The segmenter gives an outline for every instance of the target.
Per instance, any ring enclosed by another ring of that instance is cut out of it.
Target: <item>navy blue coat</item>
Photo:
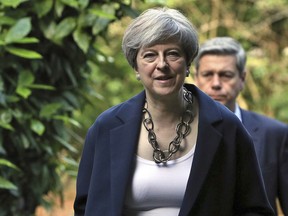
[[[283,211],[284,215],[288,215],[288,128],[286,124],[280,122],[270,118],[248,111],[241,109],[242,122],[252,137],[262,172],[268,198],[273,208],[277,211],[275,197],[278,197]]]
[[[199,124],[197,142],[192,166],[179,216],[224,216],[243,215],[247,216],[266,215],[275,215],[268,201],[265,190],[252,139],[236,116],[225,107],[215,102],[193,85],[185,86],[196,96],[199,103]],[[135,157],[142,118],[142,110],[146,94],[142,92],[133,98],[102,113],[88,131],[78,172],[76,198],[74,204],[75,215],[98,216],[121,216],[125,198],[125,192],[133,174],[133,167],[135,163]]]

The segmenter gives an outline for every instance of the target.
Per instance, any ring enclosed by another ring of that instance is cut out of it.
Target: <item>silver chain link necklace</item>
[[[186,109],[182,115],[180,123],[177,124],[176,129],[176,135],[174,139],[169,143],[169,146],[167,150],[161,150],[157,141],[157,139],[156,135],[154,131],[154,123],[151,115],[147,108],[144,107],[142,111],[144,116],[143,123],[143,124],[145,128],[148,132],[148,140],[151,145],[153,149],[153,158],[155,162],[155,163],[159,164],[160,163],[165,163],[179,150],[182,140],[191,132],[191,128],[190,125],[193,121],[194,119],[193,108],[193,97],[192,93],[185,88],[183,86],[183,97],[188,103],[186,107]]]

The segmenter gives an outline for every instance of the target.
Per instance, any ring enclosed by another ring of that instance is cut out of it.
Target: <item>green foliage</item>
[[[6,179],[0,176],[0,189],[16,190],[17,188],[17,186],[13,184],[13,183]],[[3,166],[5,166],[15,170],[18,170],[19,172],[19,168],[12,163],[7,160],[4,159],[0,159],[0,167]]]
[[[0,131],[0,215],[32,215],[38,205],[50,205],[43,197],[50,192],[56,193],[62,196],[61,176],[63,173],[76,174],[78,150],[74,146],[70,137],[76,133],[71,131],[72,127],[82,127],[73,115],[76,110],[81,110],[88,101],[88,93],[93,91],[87,84],[91,71],[91,64],[98,65],[99,61],[95,57],[99,51],[97,47],[97,39],[106,35],[107,27],[116,20],[128,13],[134,13],[129,6],[117,1],[104,1],[74,0],[0,0]]]
[[[169,0],[165,1],[159,0],[140,1],[136,0],[101,0],[97,1],[81,0],[0,0],[0,172],[0,215],[32,215],[38,205],[50,206],[48,200],[44,199],[45,195],[51,192],[62,195],[61,175],[65,174],[76,176],[77,161],[85,133],[98,114],[109,107],[126,99],[143,89],[140,83],[136,81],[134,71],[128,64],[121,53],[121,39],[130,19],[119,19],[125,16],[134,17],[148,7],[165,5],[179,9],[187,15],[199,31],[200,43],[210,37],[227,35],[237,38],[248,52],[248,70],[247,85],[243,94],[248,107],[252,109],[275,117],[281,120],[287,121],[287,100],[285,96],[287,91],[287,24],[287,0],[267,1],[231,1]],[[130,4],[138,10],[132,10]]]

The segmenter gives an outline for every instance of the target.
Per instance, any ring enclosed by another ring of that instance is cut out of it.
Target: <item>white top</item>
[[[184,156],[178,159],[169,161],[165,164],[157,164],[153,161],[147,160],[137,156],[135,172],[131,184],[128,189],[126,197],[123,215],[128,216],[176,216],[179,214],[180,209],[184,195],[194,156],[195,146]]]

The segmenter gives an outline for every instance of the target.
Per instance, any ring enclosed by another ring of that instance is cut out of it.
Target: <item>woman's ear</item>
[[[189,77],[190,73],[190,66],[192,65],[188,64],[186,70],[186,77]]]
[[[134,69],[135,71],[136,78],[138,81],[141,80],[140,75],[138,71],[135,70],[137,69]]]

